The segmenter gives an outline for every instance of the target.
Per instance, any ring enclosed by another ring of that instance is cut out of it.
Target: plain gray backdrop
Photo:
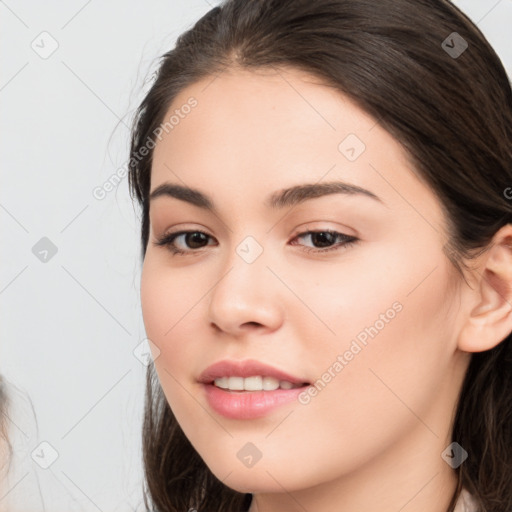
[[[12,512],[139,511],[142,507],[141,429],[147,349],[140,305],[140,217],[138,207],[131,204],[125,173],[128,156],[129,129],[134,110],[145,94],[160,55],[172,47],[177,36],[218,2],[199,0],[137,2],[132,0],[48,2],[0,0],[0,46],[1,164],[0,217],[2,229],[2,260],[0,278],[1,344],[0,371],[7,380],[12,405],[8,411],[8,427],[15,452],[8,477],[0,491],[0,510]],[[512,68],[512,0],[460,0],[455,2],[482,30],[499,55],[510,77]]]

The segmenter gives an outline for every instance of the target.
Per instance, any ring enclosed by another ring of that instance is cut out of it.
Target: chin
[[[227,478],[214,475],[218,478],[224,478],[223,484],[240,493],[281,493],[283,490],[283,486],[279,485],[276,480],[281,481],[278,479],[274,480],[266,473],[259,475],[254,475],[248,474],[245,476],[240,475],[235,475],[232,473]],[[286,484],[284,485],[287,489]]]

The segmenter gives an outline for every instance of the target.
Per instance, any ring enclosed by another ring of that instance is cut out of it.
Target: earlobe
[[[466,289],[467,293],[473,294],[472,305],[458,339],[458,348],[463,351],[472,352],[480,352],[492,349],[507,337],[512,331],[512,224],[506,224],[494,236],[489,248],[484,254],[481,265],[475,269],[475,277],[478,284],[474,290]]]

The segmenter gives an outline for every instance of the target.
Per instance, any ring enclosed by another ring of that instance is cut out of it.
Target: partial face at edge
[[[151,191],[166,183],[190,187],[209,197],[214,211],[164,194],[151,201],[149,242],[143,266],[141,296],[146,334],[161,352],[154,362],[166,397],[187,437],[216,476],[240,492],[295,490],[315,485],[352,472],[411,439],[434,438],[412,411],[443,437],[462,378],[456,351],[457,298],[449,285],[450,266],[442,251],[445,222],[436,196],[415,177],[401,147],[378,123],[337,91],[294,69],[277,73],[236,72],[208,78],[188,87],[176,98],[164,119],[177,116],[154,150]],[[320,379],[325,385],[314,395],[287,404],[256,420],[228,419],[211,409],[198,378],[203,369],[222,359],[255,359],[313,383]],[[375,195],[330,193],[279,208],[268,204],[271,195],[298,185],[343,182],[362,188]],[[189,230],[206,233],[175,238],[174,247],[186,253],[175,254],[154,242],[165,235]],[[245,467],[237,453],[250,442],[262,453],[254,467]],[[340,235],[312,235],[311,231],[333,231]],[[183,109],[194,97],[195,107]],[[354,243],[343,243],[354,236]]]

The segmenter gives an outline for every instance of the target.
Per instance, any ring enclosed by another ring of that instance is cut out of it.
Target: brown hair
[[[149,235],[148,200],[155,133],[177,94],[198,80],[227,70],[290,67],[308,72],[352,99],[405,147],[414,171],[440,199],[449,225],[449,239],[444,251],[461,276],[468,260],[487,248],[497,229],[512,221],[512,208],[505,192],[512,182],[512,96],[510,82],[498,56],[478,28],[458,8],[446,0],[228,0],[205,14],[194,26],[179,37],[174,48],[162,56],[156,79],[136,112],[132,132],[129,168],[129,188],[142,207],[142,255],[144,259]],[[452,436],[470,455],[458,469],[459,485],[448,510],[452,510],[463,486],[475,497],[481,512],[509,512],[512,508],[512,335],[508,336],[492,350],[473,354],[458,401]],[[182,432],[164,396],[153,366],[148,366],[143,438],[143,459],[148,496],[143,499],[158,511],[186,511],[190,508],[208,511],[239,511],[248,509],[252,496],[229,489],[214,476]]]

